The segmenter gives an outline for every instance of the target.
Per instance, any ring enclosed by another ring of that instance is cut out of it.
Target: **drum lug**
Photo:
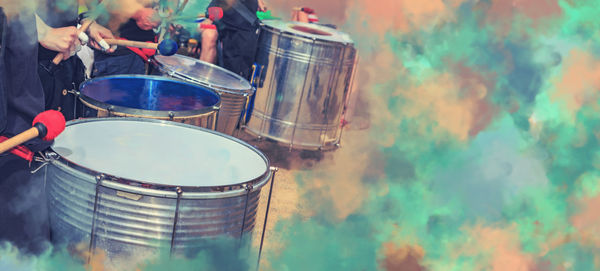
[[[105,177],[104,174],[99,174],[95,176],[95,179],[98,185],[102,180],[104,180]]]
[[[32,174],[34,174],[44,167],[48,165],[52,160],[54,160],[58,159],[59,155],[53,152],[49,152],[46,154],[39,152],[38,154],[41,156],[35,156],[34,159],[36,162],[40,162],[41,163],[38,167],[31,171],[29,172]]]
[[[114,106],[111,105],[111,107],[110,105],[107,109],[106,108],[108,117],[114,116],[113,115],[112,111],[114,111]]]
[[[246,191],[248,191],[248,192],[253,190],[253,185],[251,184],[244,184],[243,186]]]
[[[173,111],[169,111],[168,116],[169,114],[169,118],[172,122],[173,120],[175,115]]]

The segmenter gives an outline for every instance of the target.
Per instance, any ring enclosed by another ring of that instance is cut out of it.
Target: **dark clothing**
[[[136,20],[131,19],[119,28],[120,37],[128,40],[145,42],[150,41],[155,41],[155,37],[156,35],[153,30],[143,30],[137,26]],[[94,61],[102,61],[106,59],[114,56],[129,55],[133,52],[126,47],[122,46],[118,46],[114,53],[108,54],[103,52],[99,50],[94,50]]]
[[[223,67],[241,76],[246,79],[250,79],[252,66],[254,62],[258,43],[258,34],[254,31],[237,30],[229,28],[224,28],[219,34],[222,43]]]
[[[2,217],[2,223],[0,223],[0,240],[10,241],[14,245],[18,247],[21,251],[36,254],[41,253],[48,247],[49,241],[49,228],[44,185],[43,175],[33,176],[30,172],[29,162],[19,157],[12,154],[0,154],[0,172],[7,175],[0,178],[0,217]],[[31,168],[38,166],[34,164]]]
[[[36,115],[44,110],[44,94],[37,73],[37,34],[35,28],[35,18],[33,14],[19,14],[11,17],[11,21],[6,21],[4,15],[0,15],[0,29],[2,29],[2,39],[0,43],[0,98],[0,135],[11,137],[31,127],[33,119]],[[0,216],[3,220],[0,224],[0,240],[7,240],[26,252],[38,253],[44,250],[49,235],[43,187],[44,183],[31,177],[29,162],[10,153],[0,154]],[[29,141],[25,145],[33,151],[39,151],[48,147],[50,143],[38,139]]]
[[[80,84],[85,80],[85,66],[79,57],[75,56],[68,59],[64,60],[58,65],[54,65],[51,60],[39,60],[38,69],[38,76],[43,84],[45,100],[45,108],[57,110],[64,114],[65,120],[71,120],[77,118],[76,108],[81,106],[80,102],[77,98],[71,91],[78,89]]]
[[[141,57],[131,51],[127,49],[130,53],[124,55],[120,55],[108,57],[101,60],[94,60],[94,66],[91,77],[94,77],[111,75],[124,74],[145,74],[146,70],[145,63]]]
[[[114,53],[108,54],[98,50],[94,50],[94,63],[92,71],[92,77],[104,76],[122,74],[146,74],[146,63],[143,58],[124,46],[119,46]],[[156,35],[153,30],[143,30],[137,26],[136,20],[130,19],[127,23],[123,24],[119,29],[120,36],[128,40],[145,42],[150,41],[155,41]]]
[[[246,7],[248,10],[248,14],[252,16],[253,22],[251,22],[239,13],[235,8],[228,6],[227,2],[223,0],[212,0],[208,7],[216,6],[223,8],[224,11],[222,19],[216,22],[219,38],[222,43],[223,67],[247,79],[251,76],[251,68],[254,62],[256,52],[258,43],[258,27],[256,13],[258,6],[257,0],[239,0],[244,6],[240,5],[240,8]]]
[[[240,5],[239,9],[246,8],[249,16],[251,16],[253,20],[255,20],[254,24],[248,21],[245,17],[240,14],[238,10],[228,3],[230,1],[220,0],[212,0],[208,7],[216,6],[223,8],[223,17],[219,22],[227,25],[228,27],[233,28],[240,30],[251,31],[255,31],[258,26],[257,23],[258,18],[256,17],[256,13],[258,9],[258,4],[257,0],[236,0],[243,5]]]
[[[0,104],[1,111],[6,112],[2,122],[6,123],[4,127],[0,127],[0,135],[12,136],[22,132],[32,127],[33,118],[44,110],[44,93],[37,74],[37,44],[35,41],[37,35],[35,27],[30,27],[31,22],[35,22],[34,14],[22,15],[17,15],[5,24],[4,33],[0,55],[1,56],[0,63],[0,96],[4,97],[6,103]],[[26,146],[35,151],[45,148],[48,144],[38,140],[34,140]]]
[[[58,53],[54,51],[47,49],[40,45],[38,51],[38,75],[42,83],[46,99],[44,108],[60,111],[64,115],[66,120],[71,120],[77,117],[75,113],[77,98],[69,92],[78,89],[80,84],[85,80],[85,68],[81,60],[76,55],[62,61],[59,65],[55,65],[51,62]],[[41,19],[49,26],[55,28],[73,26],[77,26],[77,1],[64,1],[50,0],[41,2],[37,12]]]

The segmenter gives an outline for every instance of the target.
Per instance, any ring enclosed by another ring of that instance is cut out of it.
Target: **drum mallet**
[[[117,39],[103,39],[110,45],[127,46],[131,47],[151,49],[157,50],[161,55],[168,56],[174,55],[178,51],[178,47],[177,43],[173,40],[169,39],[165,39],[159,43],[155,43],[134,41]]]
[[[46,141],[50,141],[57,137],[65,128],[65,118],[59,111],[49,110],[41,113],[36,116],[33,121],[33,127],[15,136],[0,143],[0,154],[5,152],[26,142],[37,137],[41,138]]]

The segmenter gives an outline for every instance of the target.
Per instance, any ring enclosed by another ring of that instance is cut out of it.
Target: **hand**
[[[102,50],[107,49],[102,47],[99,43],[105,39],[106,38],[110,39],[114,39],[115,38],[111,31],[110,30],[95,22],[93,22],[89,27],[88,32],[89,34],[92,39],[90,40],[89,45],[99,50]],[[109,53],[115,52],[116,46],[112,46],[112,47],[106,50],[105,51]]]
[[[258,11],[265,12],[267,11],[267,7],[264,1],[265,0],[258,0]]]
[[[67,27],[57,28],[50,28],[46,31],[44,36],[40,38],[39,42],[44,48],[61,53],[65,59],[71,56],[76,53],[78,46],[80,49],[80,43],[77,35],[78,31],[76,27],[72,26]]]
[[[156,27],[160,24],[160,19],[157,14],[155,10],[151,8],[142,8],[135,13],[132,18],[136,21],[137,25],[143,30],[150,30]]]

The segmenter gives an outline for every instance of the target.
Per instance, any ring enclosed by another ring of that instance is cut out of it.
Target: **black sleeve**
[[[4,60],[6,41],[6,28],[7,26],[6,21],[6,17],[1,6],[0,9],[0,135],[5,130],[7,121],[7,112],[6,89],[5,83],[6,81],[6,71],[4,65]]]
[[[38,73],[38,52],[37,33],[35,25],[35,15],[32,13],[22,13],[10,17],[6,22],[5,32],[2,46],[3,56],[0,60],[0,65],[3,70],[1,80],[2,92],[6,99],[5,115],[6,127],[2,133],[10,137],[20,133],[32,127],[32,123],[35,116],[43,111],[45,107],[44,103],[45,99],[44,94]],[[47,147],[48,142],[42,142],[39,138],[24,144],[33,151],[37,151]]]

